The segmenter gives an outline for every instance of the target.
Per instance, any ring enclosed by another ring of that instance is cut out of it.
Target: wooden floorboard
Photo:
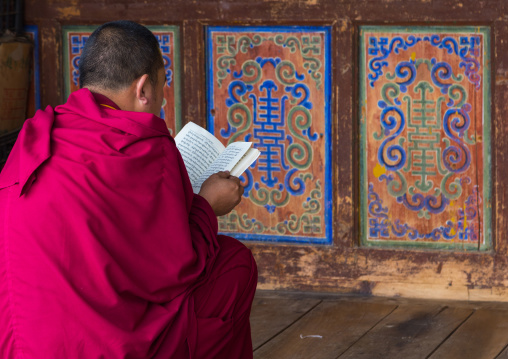
[[[442,344],[429,359],[491,359],[496,357],[508,343],[508,310],[499,310],[479,309],[449,338]]]
[[[317,306],[287,329],[254,352],[254,358],[270,358],[279,359],[283,358],[304,359],[314,358],[313,359],[337,357],[348,348],[381,320],[393,311],[397,307],[391,304],[339,301],[341,302],[323,301]]]
[[[502,353],[498,354],[500,355],[495,358],[497,359],[508,359],[508,345],[507,345],[502,352]]]
[[[435,350],[442,342],[449,335],[463,323],[472,313],[472,309],[451,308],[434,303],[430,304],[401,305],[393,312],[351,347],[347,352],[340,356],[340,359],[374,359],[395,358],[414,359],[425,358]]]
[[[267,296],[261,297],[257,296],[254,300],[250,318],[253,341],[253,346],[254,350],[284,330],[298,319],[322,301],[320,299],[303,297],[301,298],[283,298],[275,296]]]
[[[314,293],[294,293],[266,291],[258,291],[254,301],[251,316],[254,355],[255,359],[321,359],[378,359],[508,359],[508,303],[482,302],[465,302],[417,300],[398,298],[352,297]]]

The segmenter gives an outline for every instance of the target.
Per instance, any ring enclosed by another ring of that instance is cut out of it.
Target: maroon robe
[[[38,111],[34,118],[27,120],[0,176],[0,358],[252,358],[249,315],[257,278],[256,266],[250,251],[237,240],[217,235],[217,220],[208,202],[193,192],[181,157],[162,119],[150,114],[122,111],[106,98],[83,89],[72,94],[65,105]]]

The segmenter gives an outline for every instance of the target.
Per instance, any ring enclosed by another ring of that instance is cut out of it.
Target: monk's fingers
[[[241,185],[241,181],[240,178],[233,176],[229,176],[229,179],[233,181],[238,185]]]
[[[216,175],[221,178],[229,178],[230,176],[230,172],[228,171],[219,171],[221,172],[217,172]]]
[[[232,185],[232,189],[235,193],[236,191],[236,196],[238,196],[238,203],[239,203],[244,192],[244,187],[241,182],[240,178],[234,176],[230,176],[228,179],[233,186]]]
[[[244,192],[244,187],[241,181],[238,177],[230,176],[230,179],[234,181],[237,187],[239,193],[241,196]]]

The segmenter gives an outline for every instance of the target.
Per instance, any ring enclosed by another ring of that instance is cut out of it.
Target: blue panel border
[[[213,72],[213,64],[211,60],[213,52],[213,47],[212,34],[215,32],[235,32],[239,33],[252,32],[299,32],[303,33],[318,32],[324,32],[325,69],[324,74],[325,102],[325,179],[324,188],[325,198],[324,202],[325,224],[326,228],[325,233],[325,238],[308,237],[298,236],[281,236],[265,234],[261,235],[257,234],[226,232],[222,232],[219,234],[230,235],[240,240],[300,244],[324,244],[329,245],[333,244],[333,230],[332,215],[333,211],[332,188],[332,158],[331,153],[332,147],[331,136],[332,132],[331,121],[331,84],[332,80],[331,69],[331,26],[208,26],[205,28],[206,48],[206,68],[207,120],[207,128],[210,133],[214,134],[214,116],[212,116],[212,111],[215,107],[214,101],[213,84],[214,73]]]

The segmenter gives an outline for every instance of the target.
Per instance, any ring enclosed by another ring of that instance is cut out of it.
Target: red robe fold
[[[7,163],[0,175],[0,352],[3,358],[170,358],[176,353],[188,352],[192,358],[195,349],[198,329],[192,292],[207,281],[219,250],[217,235],[217,220],[207,201],[193,193],[182,159],[163,121],[152,114],[115,110],[109,100],[83,89],[72,94],[65,105],[38,111],[35,117],[26,121]]]

